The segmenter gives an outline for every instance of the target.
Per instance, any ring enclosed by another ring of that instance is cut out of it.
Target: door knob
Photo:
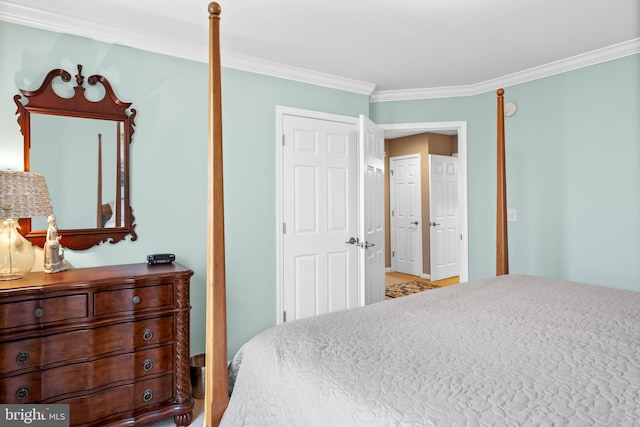
[[[356,246],[359,242],[359,239],[354,237],[352,237],[347,241],[344,243],[348,244],[352,244],[350,245],[356,244]]]
[[[365,249],[369,249],[367,248],[375,246],[375,244],[367,242],[368,241],[365,241],[362,247]]]
[[[431,222],[430,221],[430,226],[436,226],[440,225],[439,223]]]
[[[413,221],[415,222],[412,222],[410,223],[417,226],[419,223],[418,221]]]

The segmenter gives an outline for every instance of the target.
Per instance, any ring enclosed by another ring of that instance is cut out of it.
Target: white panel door
[[[356,130],[355,124],[351,124],[284,114],[282,127],[284,138],[282,167],[283,215],[283,287],[282,294],[283,320],[288,321],[359,306],[358,276],[358,246],[346,242],[357,235],[357,164],[358,160]]]
[[[419,153],[411,155],[392,157],[390,161],[391,174],[390,179],[391,230],[392,270],[398,272],[418,276],[422,276],[422,243],[421,204],[421,159]]]
[[[458,228],[458,159],[454,157],[435,155],[429,155],[430,166],[429,171],[430,235],[430,279],[434,281],[459,275],[460,234]]]
[[[360,164],[363,169],[361,173],[360,203],[361,209],[360,227],[361,245],[361,262],[365,265],[361,268],[364,273],[361,278],[361,290],[364,294],[365,305],[384,300],[385,294],[384,262],[385,254],[384,211],[384,131],[363,115],[360,115],[358,130],[361,160]]]

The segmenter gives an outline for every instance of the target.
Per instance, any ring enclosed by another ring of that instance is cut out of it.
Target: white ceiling
[[[523,73],[564,60],[589,53],[604,51],[603,60],[640,51],[640,0],[276,0],[218,0],[222,7],[221,24],[221,43],[223,59],[248,69],[259,63],[264,70],[284,66],[292,75],[308,70],[330,82],[334,77],[362,85],[363,92],[389,93],[422,89],[469,87]],[[0,0],[0,19],[38,27],[72,33],[203,61],[207,61],[208,25],[207,0]]]

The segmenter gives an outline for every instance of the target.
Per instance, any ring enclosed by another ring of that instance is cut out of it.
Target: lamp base
[[[6,281],[20,279],[23,277],[23,274],[9,274],[3,275],[5,274],[0,274],[0,281]]]
[[[18,231],[19,226],[17,219],[5,219],[0,222],[0,280],[14,280],[19,279],[32,270],[35,260],[35,252],[31,243],[24,238]]]

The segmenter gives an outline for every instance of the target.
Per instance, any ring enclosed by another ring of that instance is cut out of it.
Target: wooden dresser
[[[108,426],[140,425],[172,416],[178,426],[191,424],[194,401],[191,396],[189,369],[189,283],[192,271],[177,263],[159,265],[135,264],[71,270],[52,274],[30,273],[22,279],[0,282],[0,403],[7,404],[50,403],[70,404],[70,425],[89,426]]]

